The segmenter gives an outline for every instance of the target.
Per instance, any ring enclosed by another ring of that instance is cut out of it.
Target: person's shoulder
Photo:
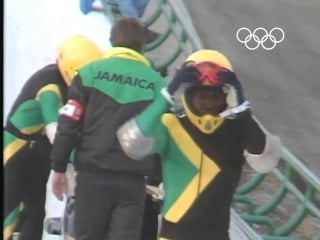
[[[57,65],[58,64],[48,64],[39,69],[29,78],[27,82],[29,82],[33,84],[45,85],[50,84],[59,84],[64,82],[61,74]]]
[[[102,59],[98,59],[90,62],[86,64],[79,68],[79,70],[85,69],[89,69],[93,67],[97,66],[107,61],[107,59],[105,58],[100,58]]]
[[[59,86],[64,86],[65,84],[62,76],[56,64],[49,64],[40,68],[33,73],[26,81],[21,90],[21,92],[29,94],[32,93],[37,93],[49,90],[52,90],[57,91],[55,90],[59,88]]]
[[[170,112],[169,112],[162,114],[161,120],[163,124],[169,128],[173,128],[179,125],[180,125],[180,121],[179,119],[183,116],[179,116],[178,114]]]
[[[144,68],[147,75],[148,73],[150,80],[157,82],[161,82],[166,83],[166,81],[164,77],[160,74],[160,72],[153,68],[153,67],[145,65]]]
[[[48,64],[40,68],[36,71],[35,72],[33,75],[42,74],[56,74],[56,73],[60,74],[58,65],[51,63],[53,64]]]

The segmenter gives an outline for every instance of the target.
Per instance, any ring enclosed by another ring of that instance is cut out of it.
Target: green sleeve
[[[61,96],[60,92],[57,88],[57,85],[55,88],[53,85],[53,87],[45,89],[45,90],[39,92],[37,97],[40,103],[42,113],[44,122],[45,125],[54,122],[56,122],[58,118],[58,112],[59,110],[62,106],[63,105]]]
[[[161,121],[161,117],[163,113],[167,112],[169,108],[169,104],[159,91],[159,92],[155,99],[141,114],[136,117],[136,122],[139,128],[145,137],[153,138],[155,142],[153,152],[161,153],[164,149],[167,141],[168,134],[167,130],[164,126]]]

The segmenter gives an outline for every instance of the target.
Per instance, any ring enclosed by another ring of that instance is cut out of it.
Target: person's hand
[[[250,104],[245,98],[243,93],[243,89],[241,83],[234,72],[226,69],[223,69],[217,73],[217,77],[221,80],[220,81],[224,86],[224,88],[227,94],[227,98],[226,101],[228,105],[228,109],[221,113],[220,116],[231,119],[237,118],[237,115],[249,109],[250,109]]]
[[[243,89],[241,84],[236,75],[234,72],[226,69],[223,69],[217,73],[217,77],[219,78],[221,83],[226,86],[227,86],[227,103],[229,107],[235,107],[240,105],[245,101],[243,93]]]
[[[167,67],[162,67],[164,68],[158,69],[159,74],[160,72],[161,77],[163,77],[163,78],[168,76],[168,71]]]
[[[158,187],[153,186],[149,185],[147,185],[146,188],[146,193],[150,195],[154,200],[158,200],[163,199],[163,195],[164,195],[163,191]]]
[[[170,95],[173,95],[177,90],[182,83],[197,83],[200,75],[200,73],[196,67],[192,64],[189,63],[191,62],[186,62],[186,63],[182,65],[182,67],[178,70],[177,71],[173,79],[168,85],[168,86],[167,90]]]
[[[66,175],[67,174],[63,173],[54,172],[52,182],[52,190],[54,194],[58,200],[63,201],[63,195],[67,193],[68,184]]]

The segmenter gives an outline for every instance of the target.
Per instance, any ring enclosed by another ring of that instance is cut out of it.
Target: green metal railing
[[[320,240],[320,180],[311,171],[306,168],[304,164],[285,148],[283,148],[281,160],[278,168],[268,174],[257,174],[245,165],[244,169],[245,173],[238,188],[234,197],[232,214],[235,215],[237,222],[250,239],[281,240],[286,240],[290,239],[299,240]],[[204,48],[194,28],[191,20],[181,0],[155,0],[150,2],[147,13],[148,15],[145,22],[146,26],[151,27],[160,32],[161,36],[146,47],[145,52],[148,57],[153,60],[156,70],[168,69],[169,78],[175,72],[175,67],[180,65],[188,55],[196,50]],[[116,4],[111,0],[102,0],[105,10],[104,12],[112,22],[122,15],[121,14]]]
[[[280,166],[269,174],[255,174],[239,186],[234,197],[234,205],[236,209],[241,210],[240,216],[262,236],[265,240],[282,239],[307,239],[320,240],[320,181],[291,153],[285,147],[283,149]],[[262,199],[257,199],[257,196],[267,190],[269,194]]]

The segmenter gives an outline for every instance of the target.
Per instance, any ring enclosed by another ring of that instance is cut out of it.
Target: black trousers
[[[50,170],[50,161],[49,156],[51,148],[51,144],[45,138],[43,141],[39,141],[32,144],[28,144],[22,148],[9,159],[4,166],[4,230],[7,236],[11,236],[13,231],[20,231],[20,240],[40,240],[42,237],[43,225],[43,221],[45,214],[46,185]],[[23,221],[18,221],[22,213],[18,209],[22,202],[23,206]],[[14,228],[17,222],[19,222],[19,229]]]
[[[74,217],[75,239],[79,240],[140,240],[145,199],[145,180],[143,176],[130,175],[112,172],[99,173],[78,171],[76,179],[75,200],[75,219]]]
[[[157,202],[153,201],[151,196],[147,194],[146,197],[144,209],[143,225],[141,231],[141,235],[140,240],[157,240],[158,234],[158,218],[160,211],[161,203],[157,201]],[[70,237],[74,238],[74,210],[75,196],[68,198],[65,212],[64,217],[64,234]]]
[[[144,211],[143,225],[141,233],[141,237],[140,240],[157,240],[158,232],[158,216],[160,212],[160,203],[158,202],[153,201],[151,196],[148,193],[146,196],[145,208]]]

